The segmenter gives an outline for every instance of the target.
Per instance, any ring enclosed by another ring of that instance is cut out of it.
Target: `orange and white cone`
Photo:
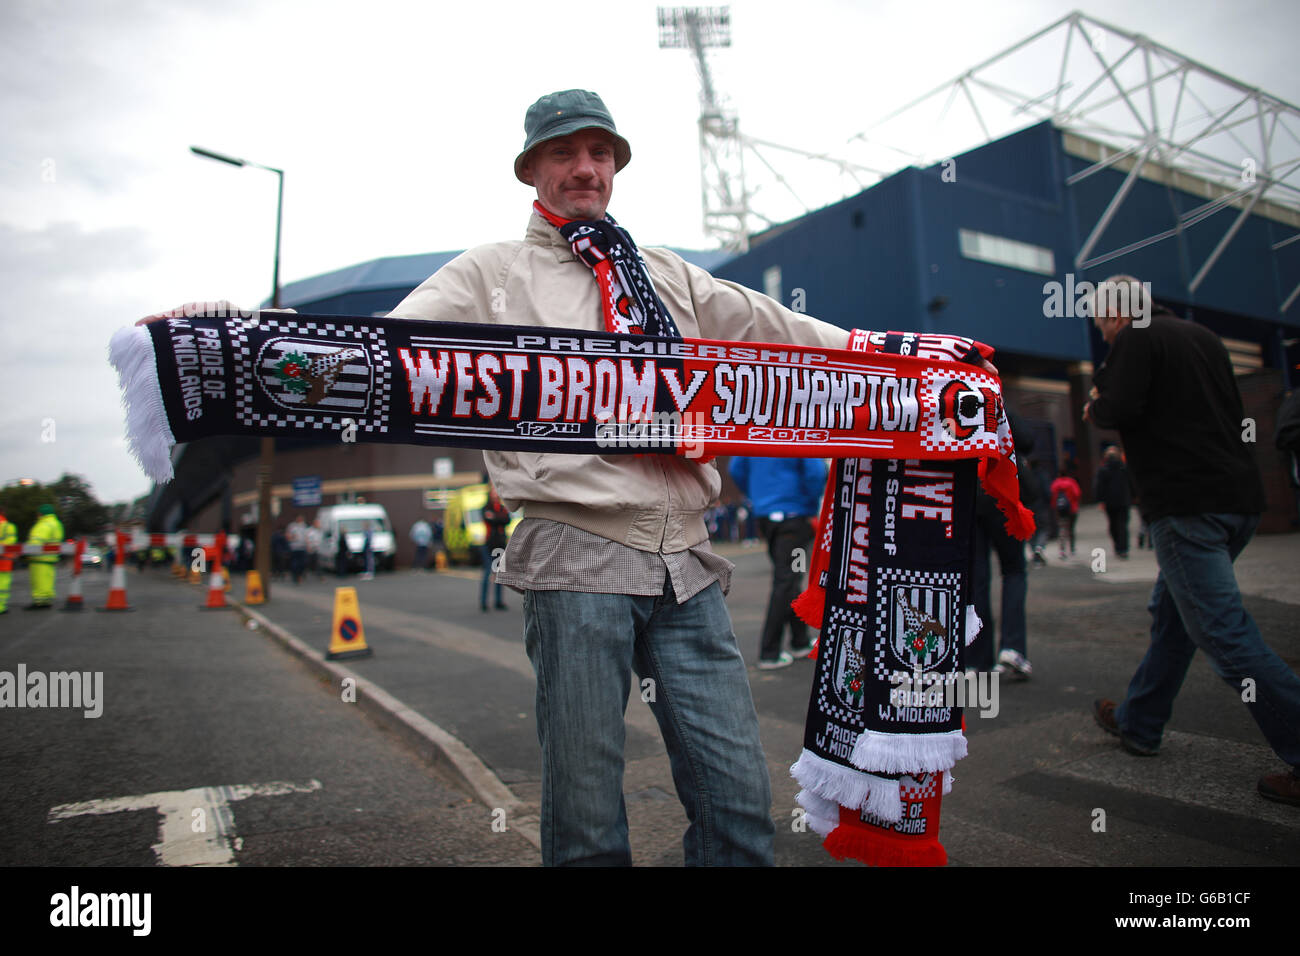
[[[206,604],[200,607],[206,610],[232,608],[225,602],[225,593],[224,580],[219,569],[214,569],[209,576],[210,583],[208,591]]]
[[[127,541],[127,536],[120,533],[117,536],[117,545],[115,551],[115,562],[111,573],[110,584],[106,605],[98,610],[107,611],[134,611],[127,603],[124,553]]]
[[[75,555],[71,585],[62,610],[73,612],[82,611],[84,607],[81,584],[82,566],[82,560],[85,544],[84,539],[78,539]]]
[[[225,533],[219,533],[214,553],[214,561],[209,578],[210,582],[206,604],[200,609],[227,609],[233,607],[225,602],[225,593],[226,583],[222,571],[222,556],[225,550]]]

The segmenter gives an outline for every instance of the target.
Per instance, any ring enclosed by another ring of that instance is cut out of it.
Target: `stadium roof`
[[[281,305],[291,308],[345,294],[388,289],[413,289],[461,252],[461,250],[379,258],[287,284],[281,290]],[[733,254],[721,250],[701,251],[673,248],[674,252],[689,262],[710,272]]]

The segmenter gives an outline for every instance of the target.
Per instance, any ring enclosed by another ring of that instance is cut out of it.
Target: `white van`
[[[371,547],[377,569],[392,571],[397,551],[395,537],[385,508],[378,504],[341,504],[319,508],[317,513],[322,529],[321,564],[324,569],[335,568],[339,546],[339,536],[344,535],[349,553],[348,566],[349,570],[364,570],[364,542],[367,525],[371,531]]]

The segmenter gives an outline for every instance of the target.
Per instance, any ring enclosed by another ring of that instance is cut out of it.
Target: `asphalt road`
[[[243,627],[236,612],[199,612],[202,591],[153,572],[129,577],[133,614],[12,613],[0,618],[0,671],[103,671],[103,715],[92,719],[73,709],[0,709],[0,864],[142,865],[222,861],[240,865],[537,864],[540,854],[521,832],[524,823],[473,800],[263,634]],[[1263,801],[1254,791],[1258,775],[1282,769],[1241,703],[1198,655],[1178,701],[1158,759],[1131,758],[1092,722],[1093,696],[1121,696],[1146,644],[1149,553],[1100,576],[1088,567],[1092,541],[1083,522],[1079,558],[1031,571],[1029,625],[1033,680],[1001,683],[996,718],[967,717],[971,754],[954,769],[955,788],[943,805],[941,837],[953,866],[1278,866],[1300,861],[1300,810]],[[462,740],[524,804],[536,810],[540,776],[531,669],[523,650],[518,596],[507,592],[508,611],[479,611],[477,571],[398,572],[356,585],[371,656],[346,666]],[[799,754],[813,663],[801,661],[781,671],[749,672],[773,784],[778,864],[838,866],[797,820],[789,766]],[[625,785],[635,863],[679,866],[685,818],[673,792],[667,758],[649,709],[634,695],[629,702]],[[1294,668],[1300,668],[1300,615],[1287,586],[1268,577],[1300,555],[1300,536],[1253,544],[1238,566],[1244,580],[1255,574],[1247,604],[1269,642]],[[328,645],[335,579],[278,583],[262,613],[322,652]],[[738,566],[729,603],[745,657],[753,665],[770,574],[763,550],[720,546]],[[87,604],[102,603],[107,575],[89,581]],[[194,833],[195,809],[221,825]]]
[[[534,848],[516,833],[493,831],[490,811],[448,783],[391,734],[376,726],[261,633],[245,629],[236,611],[199,611],[204,591],[153,572],[129,576],[128,591],[135,613],[11,612],[0,618],[0,671],[102,673],[99,717],[86,717],[88,707],[0,709],[0,864],[13,866],[298,865],[527,865],[536,861]],[[103,605],[108,575],[87,579],[86,604]]]

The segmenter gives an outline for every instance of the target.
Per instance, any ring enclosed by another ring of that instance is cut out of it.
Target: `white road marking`
[[[321,783],[313,778],[305,785],[282,781],[245,785],[227,785],[87,801],[56,806],[49,811],[47,822],[52,823],[82,815],[99,815],[148,809],[156,809],[160,815],[159,840],[152,848],[162,866],[234,866],[234,849],[242,848],[242,838],[236,837],[230,803],[255,796],[270,796],[312,792],[322,789]],[[192,827],[199,818],[203,821],[203,829],[196,833]],[[202,810],[201,816],[196,817],[195,810]]]

